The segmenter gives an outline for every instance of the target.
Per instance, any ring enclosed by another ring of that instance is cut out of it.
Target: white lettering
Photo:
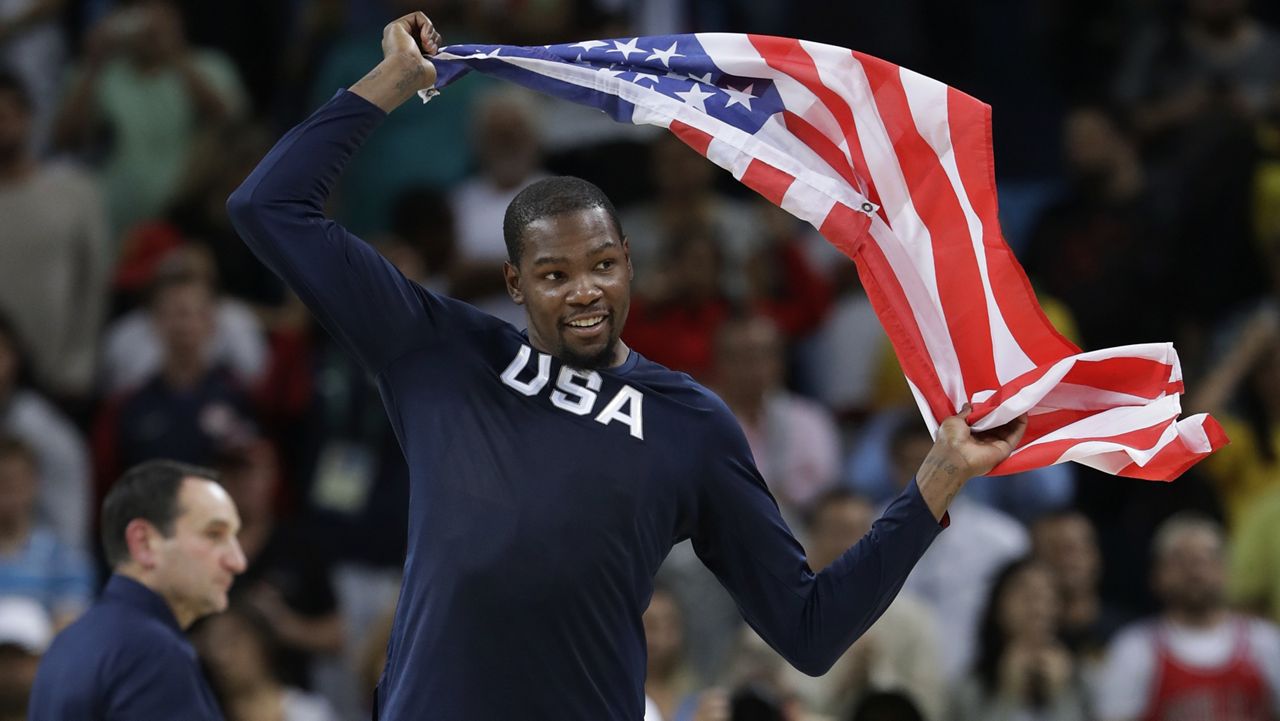
[[[596,392],[601,388],[602,379],[596,371],[586,371],[564,366],[559,373],[556,383],[556,390],[551,393],[551,401],[555,406],[579,416],[588,414],[595,405],[597,398]],[[586,382],[586,387],[573,383],[574,378]]]
[[[532,351],[531,347],[522,345],[517,355],[501,376],[503,383],[527,396],[534,396],[545,386],[549,379],[550,373],[551,357],[545,354],[538,353],[538,373],[532,380],[527,382],[518,380],[517,376],[527,367]]]
[[[606,425],[615,420],[620,421],[629,426],[631,435],[638,440],[643,440],[643,418],[642,411],[643,395],[629,385],[624,385],[607,405],[594,419],[598,422]],[[622,409],[625,404],[629,412],[623,414]]]

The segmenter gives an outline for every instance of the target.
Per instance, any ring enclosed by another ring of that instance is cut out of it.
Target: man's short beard
[[[570,367],[587,370],[606,368],[610,366],[618,345],[619,338],[611,338],[602,351],[589,355],[585,355],[574,352],[565,342],[561,344],[560,352],[556,354],[558,358]]]

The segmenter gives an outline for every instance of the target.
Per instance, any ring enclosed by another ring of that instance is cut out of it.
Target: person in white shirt
[[[1280,708],[1280,631],[1272,623],[1232,613],[1225,604],[1226,567],[1223,530],[1217,523],[1201,516],[1180,514],[1166,521],[1157,531],[1153,545],[1155,590],[1165,606],[1159,617],[1134,624],[1123,630],[1112,644],[1097,683],[1096,715],[1104,721],[1269,721]]]

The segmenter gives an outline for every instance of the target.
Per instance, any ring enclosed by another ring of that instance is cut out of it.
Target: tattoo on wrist
[[[395,85],[397,91],[402,93],[415,92],[418,88],[424,71],[420,65],[415,67],[408,67],[404,69]]]

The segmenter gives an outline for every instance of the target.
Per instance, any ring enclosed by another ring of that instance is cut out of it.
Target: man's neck
[[[209,370],[208,365],[202,358],[183,358],[181,359],[170,359],[164,366],[162,372],[166,384],[175,389],[188,389],[199,384]]]
[[[143,569],[139,568],[133,561],[113,570],[115,574],[126,577],[142,585],[160,597],[173,615],[180,629],[186,631],[196,619],[195,614],[181,604],[167,596],[164,591],[156,586]]]

